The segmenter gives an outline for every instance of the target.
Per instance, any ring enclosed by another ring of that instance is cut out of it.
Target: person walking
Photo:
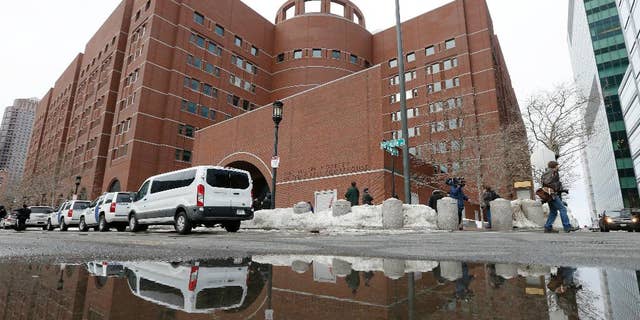
[[[271,197],[271,193],[269,192],[267,192],[262,202],[261,209],[265,210],[269,210],[272,209]]]
[[[18,231],[22,231],[26,229],[26,222],[30,217],[31,211],[26,204],[23,204],[22,208],[18,209],[17,212],[17,220],[16,230]]]
[[[373,197],[370,195],[368,187],[363,190],[363,194],[362,201],[363,205],[373,205]]]
[[[481,206],[486,210],[487,216],[488,228],[490,229],[492,228],[491,211],[490,206],[490,202],[496,199],[500,198],[500,196],[489,186],[484,184],[483,189],[484,191],[482,195],[482,201]]]
[[[345,194],[345,199],[349,201],[349,203],[350,201],[352,206],[356,206],[360,203],[359,202],[360,193],[356,185],[356,182],[352,182],[350,187]]]
[[[4,219],[7,215],[7,211],[4,206],[0,205],[0,220]]]
[[[458,216],[459,230],[463,230],[462,218],[462,214],[464,210],[464,201],[468,201],[468,197],[464,193],[463,189],[466,185],[464,179],[460,178],[454,178],[450,183],[450,197],[457,200],[458,212]]]
[[[437,211],[437,201],[445,197],[445,193],[441,190],[437,189],[433,191],[428,201],[428,206],[434,210]]]
[[[567,214],[567,210],[561,198],[561,193],[565,191],[560,180],[559,171],[560,165],[555,161],[550,161],[548,164],[548,168],[542,176],[542,186],[545,191],[550,194],[551,198],[548,203],[550,212],[544,228],[546,233],[553,233],[553,224],[556,219],[559,211],[564,231],[565,232],[570,232],[572,227]]]

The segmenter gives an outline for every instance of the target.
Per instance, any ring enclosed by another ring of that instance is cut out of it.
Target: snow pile
[[[331,210],[312,213],[295,214],[293,208],[289,208],[270,210],[261,210],[254,213],[254,220],[242,221],[242,228],[249,229],[281,229],[304,230],[361,229],[382,229],[382,205],[372,206],[368,205],[352,207],[350,213],[342,216],[334,217]],[[428,229],[433,230],[437,229],[436,224],[437,213],[432,209],[423,205],[403,205],[404,223],[404,229],[414,229],[421,230]]]
[[[260,255],[251,257],[254,262],[276,266],[292,267],[295,271],[298,269],[302,270],[299,266],[303,264],[310,265],[317,263],[331,267],[331,270],[336,269],[340,269],[337,275],[349,274],[344,269],[348,266],[351,270],[358,271],[376,271],[389,272],[392,270],[385,270],[385,259],[388,262],[392,260],[402,267],[404,273],[413,272],[430,272],[438,266],[438,262],[433,261],[413,260],[400,260],[377,258],[346,257],[338,256],[322,256],[300,255]]]
[[[544,228],[544,226],[534,222],[528,219],[523,209],[523,202],[532,200],[515,200],[511,202],[513,214],[513,226],[522,229]],[[579,226],[578,222],[575,216],[572,212],[570,208],[567,207],[567,214],[569,218],[571,225],[575,227]],[[560,216],[559,213],[553,225],[553,229],[562,230],[563,228]],[[549,214],[549,207],[546,203],[542,205],[545,221]]]

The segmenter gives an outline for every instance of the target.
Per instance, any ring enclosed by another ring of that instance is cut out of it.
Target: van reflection
[[[237,308],[242,306],[247,295],[248,265],[248,259],[236,260],[213,260],[209,261],[172,263],[164,262],[137,262],[124,264],[124,275],[133,294],[147,301],[173,309],[190,313],[210,313],[217,310],[225,310]]]

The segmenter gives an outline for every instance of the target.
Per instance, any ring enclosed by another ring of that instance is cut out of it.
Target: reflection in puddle
[[[0,319],[294,319],[640,319],[640,305],[639,272],[622,270],[440,261],[408,261],[393,259],[316,256],[264,256],[179,262],[118,262],[98,261],[81,264],[38,265],[0,264]]]

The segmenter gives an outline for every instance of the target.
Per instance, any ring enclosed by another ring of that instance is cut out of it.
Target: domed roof
[[[297,16],[309,14],[320,15],[324,14],[327,15],[338,16],[351,21],[366,28],[365,20],[361,10],[349,0],[289,0],[280,7],[276,16],[276,24],[280,23]]]

